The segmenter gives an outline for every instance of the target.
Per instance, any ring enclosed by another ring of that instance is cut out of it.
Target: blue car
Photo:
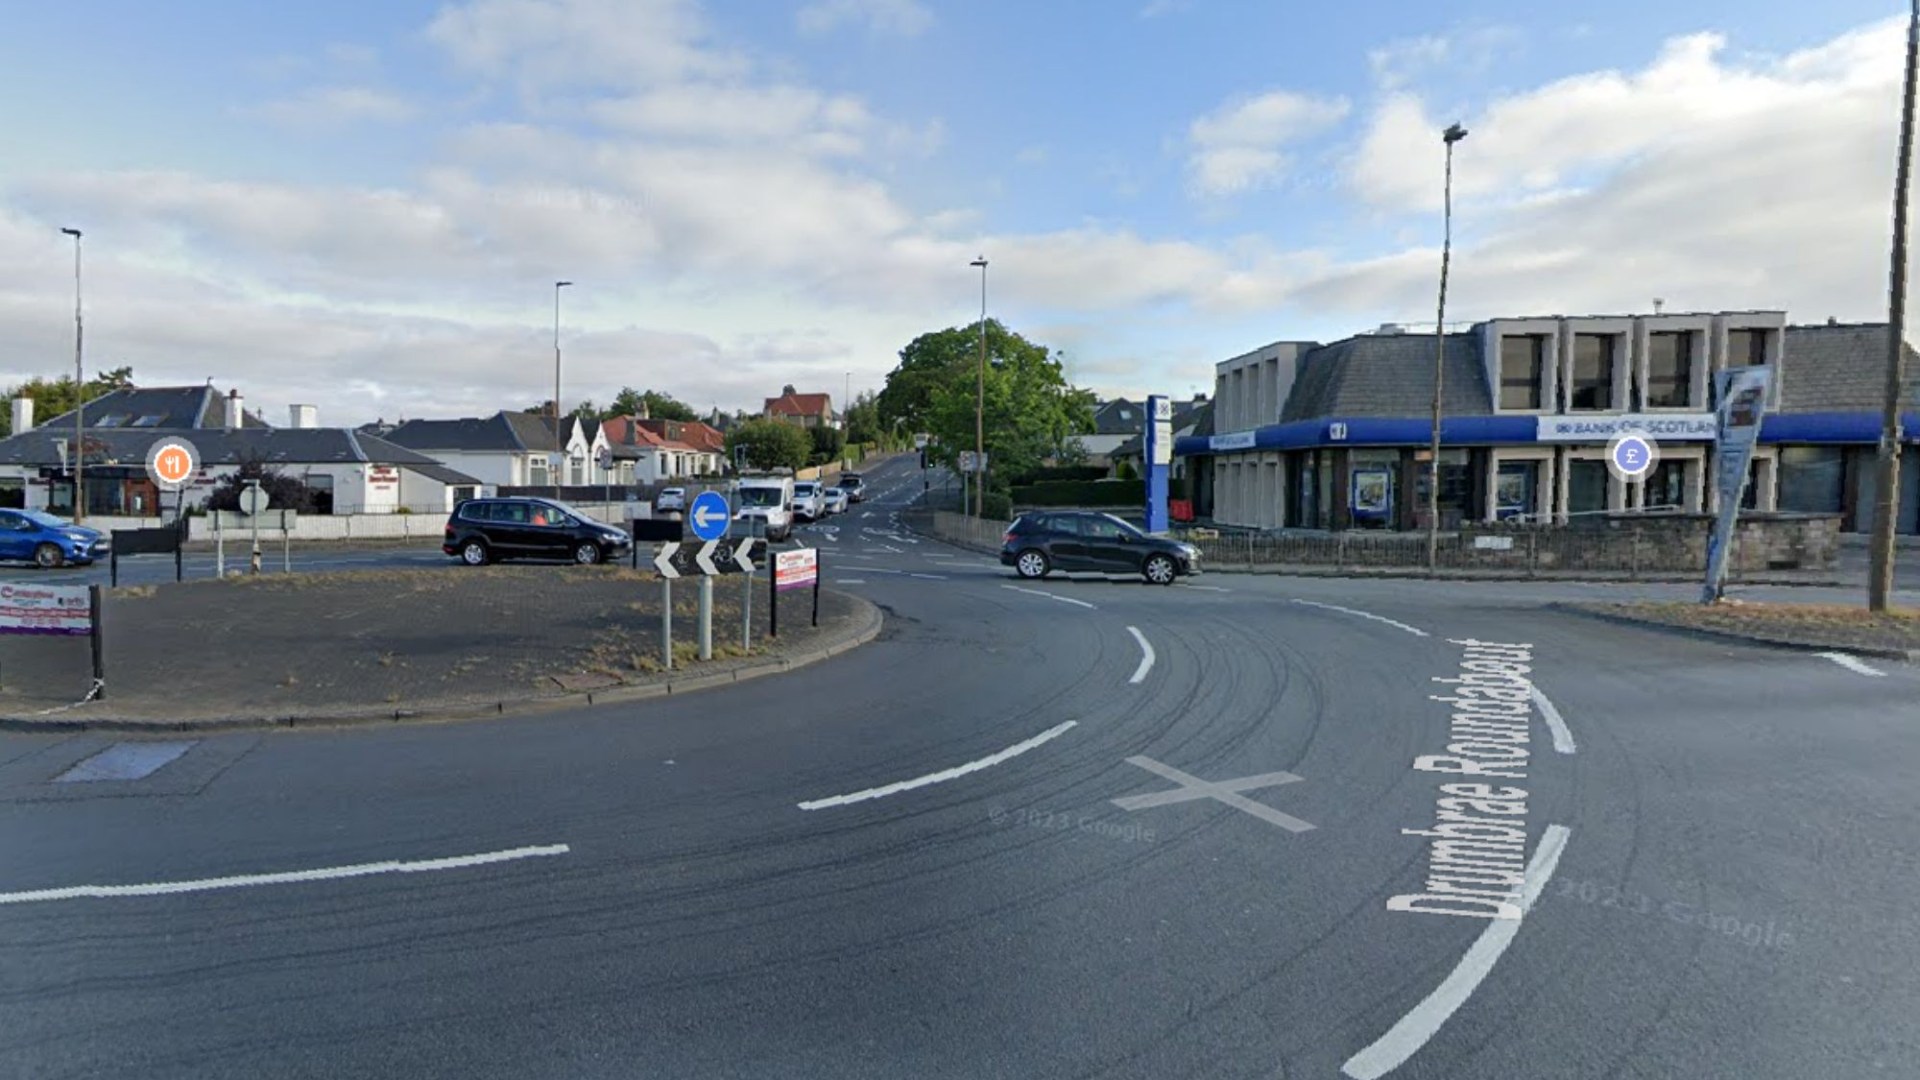
[[[75,525],[66,520],[44,512],[29,510],[0,510],[0,561],[30,561],[43,568],[55,568],[66,564],[85,565],[105,556],[107,548],[106,539],[99,530]]]

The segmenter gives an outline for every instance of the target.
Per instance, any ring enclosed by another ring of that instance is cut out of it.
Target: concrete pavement
[[[665,701],[499,722],[206,738],[145,778],[26,798],[96,746],[0,735],[0,1072],[23,1076],[899,1077],[1819,1077],[1920,1075],[1920,930],[1909,916],[1920,851],[1914,762],[1920,759],[1920,669],[1897,663],[1871,678],[1831,662],[1600,624],[1541,609],[1568,586],[1205,577],[1182,586],[1016,579],[977,554],[886,537],[885,521],[916,476],[898,464],[868,471],[883,497],[821,547],[828,575],[889,612],[878,642],[789,676]],[[1450,776],[1414,769],[1418,757],[1449,754],[1448,679],[1462,676],[1465,639],[1528,646],[1531,675],[1569,739],[1535,715],[1519,802],[1530,854],[1561,826],[1565,848],[1519,922],[1387,910],[1388,899],[1423,888],[1435,822],[1514,807],[1441,807]],[[1296,833],[1210,795],[1141,805],[1180,784],[1141,760],[1217,786],[1283,772],[1300,778],[1239,793],[1314,827]],[[34,889],[184,883],[192,891],[32,899]],[[1605,586],[1608,598],[1664,588]],[[247,876],[310,870],[304,881]]]

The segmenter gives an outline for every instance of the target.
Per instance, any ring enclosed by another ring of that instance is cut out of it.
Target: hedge
[[[1058,479],[1012,488],[1012,501],[1020,505],[1037,506],[1119,506],[1143,504],[1145,500],[1145,482],[1140,480],[1063,481]]]
[[[1021,484],[1035,484],[1050,481],[1091,481],[1106,478],[1109,472],[1104,466],[1041,466],[1019,479]]]
[[[982,505],[983,517],[994,520],[1009,520],[1013,517],[1011,497],[1000,492],[989,490],[984,496]]]

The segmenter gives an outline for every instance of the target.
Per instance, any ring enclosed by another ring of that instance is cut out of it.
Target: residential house
[[[615,461],[616,483],[653,483],[719,474],[724,458],[724,437],[705,423],[658,420],[631,416],[610,418],[602,423],[602,431]]]
[[[557,450],[552,417],[504,410],[488,417],[444,420],[417,419],[405,421],[388,429],[371,425],[363,430],[420,453],[496,487],[548,487],[558,483],[568,486],[603,484],[613,479],[597,465],[597,452],[610,444],[600,426],[573,416],[564,417],[560,447],[562,470],[557,477],[550,471],[550,462]]]
[[[1122,397],[1096,404],[1094,416],[1094,432],[1073,437],[1072,441],[1084,454],[1090,465],[1111,465],[1114,452],[1131,437],[1142,435],[1145,427],[1145,406]]]
[[[1213,431],[1177,440],[1176,453],[1213,480],[1200,488],[1198,513],[1221,523],[1261,527],[1345,528],[1359,523],[1398,529],[1424,529],[1435,354],[1445,364],[1438,499],[1442,526],[1523,516],[1560,523],[1609,512],[1662,508],[1704,513],[1718,510],[1712,448],[1717,434],[1713,375],[1730,367],[1764,365],[1775,372],[1743,498],[1748,509],[1839,514],[1843,530],[1865,531],[1872,523],[1889,329],[1885,324],[1790,325],[1782,310],[1492,319],[1446,335],[1437,351],[1433,333],[1408,333],[1393,325],[1335,342],[1283,341],[1217,364]],[[1650,437],[1659,451],[1657,465],[1637,480],[1614,475],[1607,463],[1608,440],[1628,430]],[[1920,470],[1902,470],[1898,523],[1901,533],[1920,533]],[[1920,443],[1920,371],[1909,349],[1911,382],[1903,403],[1905,440]]]
[[[1212,406],[1204,394],[1198,394],[1191,400],[1172,402],[1171,435],[1176,440],[1198,433],[1211,416]],[[1120,444],[1109,456],[1112,467],[1117,472],[1124,466],[1135,476],[1144,476],[1144,431]],[[1187,462],[1178,456],[1171,461],[1169,476],[1176,481],[1188,476]]]
[[[403,506],[418,510],[448,509],[459,499],[485,493],[483,482],[421,454],[353,429],[319,427],[312,406],[292,405],[290,427],[274,428],[246,409],[239,391],[224,394],[210,386],[121,388],[85,404],[79,418],[85,442],[83,481],[88,516],[157,516],[174,505],[172,497],[164,500],[146,472],[147,451],[161,438],[176,437],[192,443],[201,461],[200,473],[179,501],[184,508],[203,504],[214,486],[244,464],[259,463],[300,478],[317,493],[322,512],[343,514],[391,512]],[[72,411],[36,424],[30,399],[13,402],[14,435],[0,441],[0,503],[72,514],[74,505],[71,461],[76,417]]]
[[[771,418],[782,420],[810,428],[840,426],[837,416],[832,407],[830,395],[823,393],[797,393],[793,385],[786,385],[780,396],[765,399],[763,414]]]

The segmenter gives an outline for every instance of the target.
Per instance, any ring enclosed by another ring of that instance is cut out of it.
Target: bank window
[[[1783,447],[1778,454],[1777,507],[1782,511],[1820,513],[1840,513],[1843,506],[1843,449],[1838,447]]]
[[[1693,334],[1684,332],[1660,332],[1649,335],[1648,379],[1645,394],[1647,408],[1683,408],[1690,405],[1693,365]]]
[[[1612,335],[1580,334],[1575,335],[1570,410],[1603,411],[1612,409],[1615,359],[1615,339]]]
[[[1513,335],[1500,338],[1500,408],[1506,410],[1536,410],[1541,407],[1544,367],[1545,337],[1538,335]]]
[[[1645,478],[1642,505],[1644,509],[1684,509],[1686,501],[1687,462],[1679,460],[1666,460],[1655,466]]]
[[[1727,367],[1763,366],[1766,362],[1767,331],[1747,329],[1728,330],[1727,339]]]

